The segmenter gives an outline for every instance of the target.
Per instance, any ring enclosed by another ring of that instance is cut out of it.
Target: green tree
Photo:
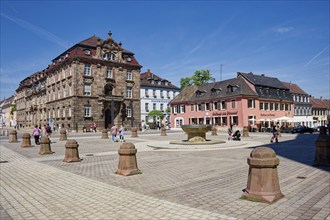
[[[185,77],[180,79],[180,86],[181,90],[188,86],[195,85],[199,86],[199,85],[215,81],[215,79],[210,72],[210,70],[197,70],[192,77]]]
[[[180,89],[183,90],[184,88],[192,85],[192,82],[191,77],[183,77],[185,78],[181,78],[180,81]]]
[[[164,116],[163,112],[159,110],[153,110],[148,113],[148,118],[153,117],[155,116],[161,118],[159,119],[163,120]]]

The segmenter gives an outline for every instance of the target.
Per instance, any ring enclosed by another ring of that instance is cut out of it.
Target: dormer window
[[[214,95],[219,94],[221,92],[221,88],[212,88],[211,90],[211,94]]]
[[[131,62],[131,57],[127,57],[126,60],[127,62]]]
[[[197,90],[195,93],[196,97],[198,97],[202,96],[207,92],[204,90]]]
[[[84,49],[84,54],[87,55],[91,55],[91,51],[86,49],[85,51]]]
[[[104,53],[103,55],[103,59],[109,61],[110,60],[111,61],[115,61],[116,59],[116,55],[112,53]]]
[[[227,92],[234,92],[240,87],[238,85],[232,86],[233,85],[228,85],[227,88]]]

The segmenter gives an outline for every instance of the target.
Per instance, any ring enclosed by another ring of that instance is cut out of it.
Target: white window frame
[[[111,73],[113,72],[111,67],[108,67],[107,70],[107,78],[113,78],[113,74]]]
[[[89,64],[84,64],[84,76],[91,76],[91,65]]]
[[[132,111],[131,107],[127,107],[126,110],[126,112],[127,118],[131,118],[132,116]]]
[[[127,72],[127,80],[133,80],[133,76],[131,71],[129,69]]]
[[[90,84],[84,84],[84,96],[91,96],[91,91],[92,89]]]
[[[132,87],[126,87],[126,97],[128,98],[132,98]]]
[[[90,106],[84,106],[84,117],[92,117],[92,107]]]

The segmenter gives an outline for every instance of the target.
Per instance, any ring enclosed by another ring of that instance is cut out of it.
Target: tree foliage
[[[180,79],[180,86],[181,90],[188,86],[195,85],[199,86],[200,85],[211,82],[214,82],[215,80],[215,79],[210,72],[210,70],[197,70],[192,77],[185,77]]]
[[[161,118],[159,119],[163,120],[164,116],[163,112],[159,110],[153,110],[148,113],[148,118],[153,117],[155,116]]]

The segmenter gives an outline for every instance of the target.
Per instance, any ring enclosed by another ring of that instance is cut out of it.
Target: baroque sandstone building
[[[121,43],[117,43],[113,39],[110,31],[108,39],[103,40],[98,37],[93,36],[73,46],[54,59],[52,64],[42,71],[33,74],[22,81],[16,91],[17,95],[16,101],[17,107],[17,124],[21,127],[31,127],[35,125],[43,125],[47,123],[53,124],[55,128],[63,127],[69,130],[81,131],[95,122],[98,129],[109,128],[114,124],[118,126],[122,125],[127,128],[138,127],[140,120],[140,70],[142,67],[135,58],[133,53],[123,48]]]

